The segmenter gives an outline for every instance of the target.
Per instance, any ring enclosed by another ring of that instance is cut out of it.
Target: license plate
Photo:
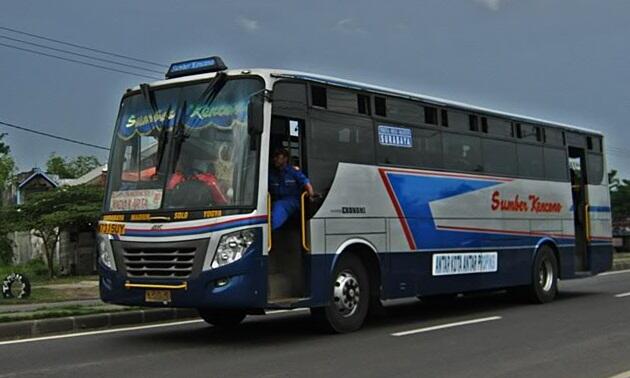
[[[107,234],[119,235],[123,235],[125,231],[125,224],[105,223],[100,223],[98,227],[100,233]]]
[[[171,291],[167,290],[146,290],[145,295],[145,301],[148,302],[158,302],[160,303],[171,302]]]

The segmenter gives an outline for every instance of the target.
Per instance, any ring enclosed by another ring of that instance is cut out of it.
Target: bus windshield
[[[264,88],[262,80],[251,78],[239,78],[229,79],[222,77],[214,80],[139,92],[126,96],[121,103],[110,159],[110,173],[105,211],[141,211],[152,210],[238,208],[254,206],[255,198],[258,146],[249,139],[247,123],[247,110],[250,97]]]

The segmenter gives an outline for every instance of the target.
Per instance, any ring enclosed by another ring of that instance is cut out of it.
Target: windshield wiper
[[[181,146],[188,136],[184,130],[186,108],[187,104],[185,100],[180,111],[176,117],[174,136],[173,157],[174,167],[179,158],[181,151]],[[212,104],[218,94],[225,84],[227,76],[225,73],[220,72],[210,81],[196,102],[208,106]]]
[[[198,101],[197,102],[210,104],[214,99],[220,90],[223,86],[226,80],[227,76],[224,72],[220,72],[212,79],[211,79],[207,86],[202,93]]]
[[[158,145],[156,153],[156,160],[155,164],[156,168],[156,174],[159,175],[161,165],[163,161],[165,150],[166,141],[167,141],[166,135],[166,131],[167,131],[165,126],[168,121],[169,115],[173,105],[169,105],[166,111],[165,115],[163,119],[159,125],[160,131],[158,137]],[[152,117],[155,122],[155,120],[153,117],[160,113],[156,103],[155,98],[150,90],[150,86],[147,84],[141,84],[140,87],[142,95],[145,101],[149,106],[152,111]]]

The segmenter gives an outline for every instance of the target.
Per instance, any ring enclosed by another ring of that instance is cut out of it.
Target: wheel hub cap
[[[348,271],[342,271],[336,278],[333,294],[333,299],[337,309],[343,317],[348,317],[353,315],[358,308],[360,297],[360,290],[358,281],[352,273]]]
[[[548,292],[551,288],[553,284],[554,273],[553,272],[553,268],[549,260],[545,260],[541,265],[539,271],[539,284],[543,291]]]

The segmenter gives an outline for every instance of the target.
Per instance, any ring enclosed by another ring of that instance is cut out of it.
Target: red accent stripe
[[[436,226],[437,229],[442,229],[460,231],[473,231],[493,233],[503,234],[518,235],[541,236],[550,236],[564,238],[574,238],[574,235],[558,233],[529,232],[527,231],[505,230],[492,229],[484,228],[468,227],[456,226]]]
[[[379,169],[379,173],[382,179],[387,192],[393,204],[404,232],[406,238],[408,242],[410,249],[414,250],[418,248],[416,248],[416,244],[414,240],[405,216],[403,212],[392,188],[386,173],[386,169]]]
[[[177,231],[184,231],[200,229],[205,227],[222,225],[240,221],[251,219],[267,219],[267,215],[258,215],[256,216],[252,216],[235,219],[214,223],[210,223],[196,226],[192,226],[176,228],[165,228],[158,230],[144,229],[140,229],[128,228],[127,230],[131,231],[152,232]]]
[[[475,175],[459,173],[453,173],[436,171],[418,170],[407,169],[399,168],[389,168],[385,169],[381,168],[380,170],[393,172],[400,173],[405,173],[417,175],[428,176],[432,176],[460,178],[472,179],[487,180],[506,182],[510,182],[514,181],[514,179],[502,177],[489,176]]]
[[[610,237],[603,237],[595,236],[591,236],[591,239],[594,240],[610,241],[614,238]]]

